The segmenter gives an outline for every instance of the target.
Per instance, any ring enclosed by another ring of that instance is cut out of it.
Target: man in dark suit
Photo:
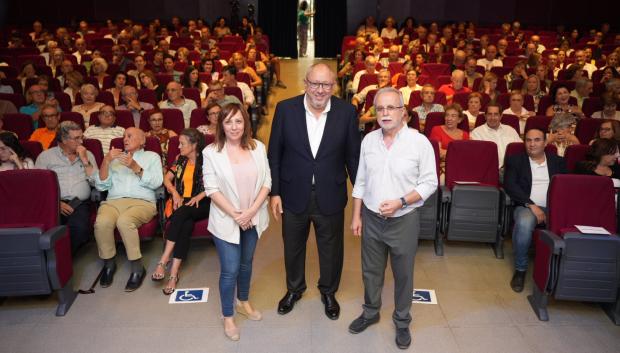
[[[356,114],[352,105],[332,96],[336,75],[326,64],[314,64],[305,76],[305,94],[279,102],[276,108],[271,134],[268,154],[272,177],[271,207],[274,218],[278,220],[283,215],[283,233],[287,289],[287,294],[279,301],[278,313],[283,315],[291,311],[306,289],[305,274],[306,245],[309,233],[310,222],[314,225],[319,256],[320,274],[318,284],[327,317],[334,320],[338,318],[340,309],[335,297],[341,277],[343,260],[344,209],[347,202],[347,176],[354,182],[358,165],[360,146],[360,136]]]
[[[505,166],[504,188],[516,206],[514,210],[514,228],[512,234],[512,238],[515,263],[515,271],[510,284],[512,289],[516,292],[522,292],[524,285],[524,281],[528,264],[528,250],[530,246],[533,231],[537,224],[543,224],[546,219],[546,210],[547,192],[549,184],[553,175],[566,173],[566,166],[563,158],[553,154],[545,153],[546,138],[543,131],[536,129],[530,129],[525,136],[526,153],[511,156],[506,159]]]

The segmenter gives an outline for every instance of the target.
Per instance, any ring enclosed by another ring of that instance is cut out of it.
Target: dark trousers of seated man
[[[91,205],[90,200],[85,200],[76,205],[73,209],[73,213],[67,216],[61,214],[61,225],[67,225],[69,231],[71,243],[71,248],[72,254],[75,254],[77,250],[88,242],[93,238],[93,228],[91,224]],[[62,201],[69,204],[72,201]]]
[[[173,257],[178,259],[185,260],[189,251],[191,234],[192,235],[195,222],[208,218],[210,207],[210,199],[206,198],[199,202],[199,207],[183,205],[174,211],[170,217],[168,227],[166,233],[166,239],[175,243],[173,254]],[[184,204],[190,200],[190,198],[185,198],[183,202]]]
[[[362,269],[364,288],[364,295],[363,316],[367,319],[372,319],[378,315],[382,304],[381,295],[384,283],[385,271],[389,254],[394,281],[394,300],[395,306],[392,317],[397,328],[408,328],[412,320],[410,310],[412,305],[413,285],[413,275],[414,263],[420,229],[419,213],[416,209],[402,216],[385,218],[375,213],[363,206],[362,213]]]

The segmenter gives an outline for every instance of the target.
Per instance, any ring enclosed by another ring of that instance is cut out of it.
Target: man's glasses
[[[305,80],[305,81],[309,88],[313,90],[322,89],[327,90],[331,90],[335,84],[335,83],[315,82],[307,80]]]
[[[100,110],[99,115],[104,116],[115,116],[115,112],[109,111],[101,111]]]
[[[45,114],[43,115],[42,113],[41,117],[45,119],[46,118],[51,118],[56,117],[59,115],[57,114]]]
[[[390,106],[382,107],[384,106],[379,106],[375,107],[376,112],[379,113],[384,113],[386,112],[390,114],[403,108],[405,106],[394,106],[388,105]]]

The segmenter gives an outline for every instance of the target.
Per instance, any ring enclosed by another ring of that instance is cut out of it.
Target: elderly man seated
[[[58,110],[55,105],[48,104],[44,104],[41,109],[40,117],[43,119],[45,126],[37,129],[31,135],[29,140],[39,142],[42,146],[44,150],[47,150],[52,142],[56,136],[56,129],[58,126],[60,118]]]
[[[236,80],[237,69],[233,66],[226,66],[222,68],[222,80],[221,80],[225,87],[237,87],[241,89],[243,101],[246,110],[250,108],[255,101],[255,97],[253,92],[249,85],[244,82],[240,82]]]
[[[464,86],[465,77],[465,73],[461,70],[457,69],[452,72],[451,77],[451,83],[442,85],[438,90],[438,92],[442,92],[446,95],[447,104],[452,104],[453,100],[455,94],[460,93],[467,93],[472,92],[470,88]]]
[[[183,95],[182,87],[180,83],[172,81],[167,84],[166,90],[168,99],[160,102],[159,107],[163,109],[178,109],[183,113],[184,124],[185,128],[188,128],[190,123],[191,113],[197,106],[194,100],[190,99],[186,99]]]
[[[93,182],[92,176],[97,170],[97,165],[93,154],[82,145],[83,134],[79,125],[72,121],[66,121],[59,124],[56,134],[57,145],[41,153],[36,160],[35,168],[51,170],[57,173],[61,196],[60,206],[61,210],[61,224],[67,224],[70,231],[72,253],[76,253],[79,248],[90,240],[92,229],[90,222],[90,195]]]
[[[99,121],[99,125],[90,125],[83,134],[85,138],[100,140],[104,154],[109,150],[111,140],[118,137],[122,137],[125,131],[123,127],[115,125],[116,117],[116,113],[113,107],[109,105],[104,105],[99,111],[98,115]]]
[[[222,107],[228,104],[242,104],[239,99],[235,96],[231,95],[225,95],[225,90],[223,85],[221,81],[211,81],[208,85],[209,88],[207,93],[207,97],[201,102],[202,108],[205,108],[211,104],[216,103]]]
[[[132,114],[135,128],[140,126],[140,118],[142,111],[147,110],[153,109],[153,105],[149,103],[145,102],[140,102],[138,99],[138,93],[135,87],[127,85],[122,88],[121,93],[123,100],[125,103],[117,107],[117,110],[129,110]]]
[[[98,172],[94,173],[95,187],[101,191],[108,191],[107,201],[102,202],[98,210],[94,231],[100,258],[104,260],[104,270],[100,281],[101,287],[109,287],[112,283],[116,267],[115,259],[116,253],[114,230],[118,228],[129,259],[131,263],[131,274],[125,288],[127,292],[135,291],[142,284],[146,271],[141,260],[140,242],[137,228],[148,222],[157,214],[155,190],[162,184],[163,178],[161,159],[156,153],[144,150],[146,139],[144,132],[137,128],[131,127],[124,131],[124,150],[112,148],[105,157]]]

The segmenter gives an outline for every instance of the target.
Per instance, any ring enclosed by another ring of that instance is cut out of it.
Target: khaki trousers
[[[151,221],[157,212],[155,203],[139,199],[129,198],[122,198],[102,202],[98,210],[97,216],[94,227],[94,231],[100,259],[110,259],[116,255],[116,245],[114,235],[115,228],[118,228],[127,253],[128,260],[136,260],[141,258],[140,243],[138,232],[138,228],[142,225]]]

